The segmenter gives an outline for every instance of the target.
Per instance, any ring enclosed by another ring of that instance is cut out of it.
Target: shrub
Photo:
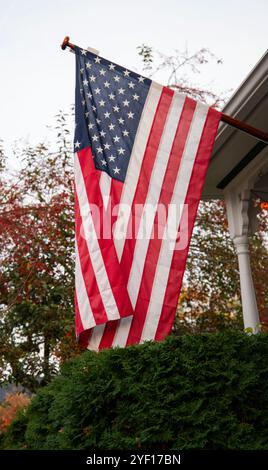
[[[18,418],[16,426],[11,424],[2,447],[11,448],[18,443],[22,448],[35,449],[149,449],[153,448],[164,449],[268,449],[268,336],[263,334],[249,336],[236,332],[210,334],[171,336],[161,343],[148,343],[123,349],[106,350],[100,353],[86,352],[63,366],[60,376],[37,393],[24,417]],[[20,422],[22,435],[17,435]]]

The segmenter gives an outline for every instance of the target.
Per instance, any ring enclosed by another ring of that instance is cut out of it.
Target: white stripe
[[[149,185],[145,206],[142,213],[134,252],[133,261],[131,268],[128,284],[128,290],[133,307],[135,308],[141,281],[148,248],[151,238],[151,234],[153,227],[157,206],[161,192],[164,179],[179,121],[183,108],[185,100],[185,96],[181,94],[175,93],[172,100],[169,110],[161,139],[157,153]],[[143,233],[146,224],[146,234]]]
[[[79,161],[77,155],[75,158],[75,180],[79,205],[83,225],[84,233],[91,261],[98,286],[107,316],[109,320],[112,320],[120,318],[120,316],[113,294],[106,270],[96,233],[87,197],[86,188],[85,190],[84,180]]]
[[[116,222],[113,236],[115,246],[119,260],[121,260],[123,250],[126,237],[128,218],[129,220],[129,211],[124,211],[120,212],[120,207],[123,206],[131,207],[139,177],[143,158],[153,122],[155,114],[162,91],[163,87],[153,82],[152,81],[147,97],[139,124],[134,143],[125,181],[124,183],[118,212],[119,216]]]
[[[75,280],[76,294],[79,310],[81,321],[85,330],[94,327],[96,324],[93,313],[91,309],[90,303],[88,297],[81,269],[80,259],[78,251],[77,242],[75,241],[76,262],[75,263]]]
[[[128,337],[133,317],[133,316],[129,317],[126,317],[121,319],[117,327],[115,335],[113,340],[112,347],[121,346],[119,347],[124,347],[126,344]]]
[[[110,193],[111,183],[112,179],[111,178],[106,172],[102,171],[101,174],[99,184],[105,209],[106,211],[109,203]]]
[[[102,324],[95,327],[94,328],[92,332],[92,335],[90,339],[88,344],[87,349],[94,351],[98,351],[99,350],[99,346],[102,338],[105,326],[105,324]]]
[[[167,227],[174,225],[174,221],[169,220],[171,214],[169,214],[162,243],[154,280],[148,309],[142,334],[141,341],[154,339],[157,329],[163,305],[164,298],[170,270],[176,238],[173,240],[168,237],[167,231]],[[206,119],[208,111],[208,107],[202,104],[198,103],[195,112],[191,125],[184,151],[180,168],[175,185],[171,203],[178,205],[184,204],[197,152],[203,129]],[[176,233],[178,230],[182,211],[180,211],[180,216],[176,222]]]

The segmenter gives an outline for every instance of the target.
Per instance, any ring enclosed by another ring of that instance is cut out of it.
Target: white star
[[[124,119],[122,117],[118,119],[118,121],[120,124],[124,124]]]
[[[119,174],[120,173],[120,169],[117,167],[116,167],[113,169],[114,173],[115,174]]]
[[[104,137],[105,137],[106,134],[107,133],[102,130],[100,133],[101,136]]]
[[[103,153],[103,149],[99,146],[96,150],[97,150],[97,152],[102,154]]]
[[[94,126],[94,124],[93,123],[89,123],[88,125],[88,129],[91,130]]]
[[[109,69],[113,71],[114,71],[115,67],[115,64],[110,63],[112,64],[109,65]]]
[[[119,107],[117,105],[113,107],[114,112],[119,112]]]
[[[97,118],[96,120],[98,124],[101,124],[101,120]]]
[[[135,85],[134,84],[132,81],[128,84],[129,88],[133,89]]]
[[[92,107],[93,111],[96,111],[96,107],[93,105]]]
[[[127,114],[129,116],[127,117],[133,119],[134,115],[134,113],[130,112]]]
[[[108,127],[109,127],[109,130],[114,130],[115,126],[115,125],[111,123]]]
[[[89,77],[89,79],[91,82],[95,82],[96,78],[93,74]]]
[[[89,112],[86,112],[85,115],[86,118],[88,118],[89,114]]]
[[[106,143],[104,144],[104,148],[109,150],[111,146],[110,144]]]
[[[100,70],[100,75],[104,76],[106,73],[107,72],[103,69]]]
[[[86,103],[84,99],[82,102],[83,107],[84,106],[85,106]]]
[[[89,62],[86,63],[86,68],[90,69],[92,66],[93,65]]]
[[[96,94],[100,94],[100,90],[101,92],[100,88],[96,88],[95,91]]]
[[[100,100],[99,103],[99,104],[102,108],[105,104],[105,101],[104,100]]]
[[[89,93],[87,93],[87,97],[91,99],[92,99],[92,95],[89,91]]]
[[[104,166],[108,165],[107,164],[106,160],[101,160],[102,165]]]
[[[83,92],[83,88],[80,89],[80,93],[82,96]]]
[[[107,81],[104,82],[104,87],[109,88],[110,87],[110,83]]]
[[[123,149],[122,147],[118,149],[118,151],[119,155],[123,155],[125,153],[125,149]]]
[[[81,51],[82,55],[86,55],[85,56],[87,55],[87,51],[85,50],[83,50]]]
[[[120,81],[120,77],[117,75],[116,75],[112,78],[114,78],[115,82],[119,82]]]
[[[127,77],[129,76],[130,72],[131,71],[125,70],[124,72],[124,76]]]
[[[125,130],[124,129],[123,134],[124,136],[128,136],[129,135],[129,131]]]
[[[75,148],[80,148],[81,143],[77,140],[77,142],[75,144]]]
[[[92,138],[92,141],[97,142],[99,138],[95,133]]]
[[[84,87],[85,86],[88,86],[88,81],[86,78],[83,82]]]
[[[124,94],[125,90],[126,89],[120,88],[118,90],[119,94]]]
[[[114,142],[119,142],[120,138],[120,137],[116,135],[117,136],[113,137]]]
[[[106,118],[110,118],[110,115],[111,113],[107,111],[107,112],[104,113],[104,117]]]
[[[127,106],[128,108],[129,104],[129,102],[127,99],[123,101],[123,106]]]
[[[84,68],[81,68],[80,71],[81,74],[83,74],[84,70]]]
[[[111,100],[114,100],[115,99],[115,95],[112,93],[108,95]]]
[[[144,77],[140,76],[138,79],[140,83],[143,83],[145,79]]]
[[[101,60],[98,56],[94,59],[96,64],[97,62],[98,64],[102,61]]]
[[[115,158],[112,154],[109,158],[109,161],[114,162],[115,160]]]
[[[138,101],[139,99],[139,95],[138,95],[135,93],[136,94],[132,95],[134,100]]]

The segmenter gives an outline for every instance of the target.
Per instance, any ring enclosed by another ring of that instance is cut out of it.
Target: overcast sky
[[[0,51],[1,63],[0,86],[0,138],[4,139],[9,150],[12,141],[24,137],[34,143],[45,138],[47,133],[46,124],[52,124],[54,116],[59,109],[66,109],[74,100],[74,55],[62,52],[59,46],[66,34],[70,35],[71,41],[83,47],[91,46],[100,50],[101,55],[130,69],[141,70],[136,48],[143,43],[150,45],[166,53],[172,52],[175,48],[183,49],[187,41],[189,49],[193,51],[202,47],[207,47],[224,61],[221,67],[211,67],[207,70],[205,79],[208,83],[213,81],[217,90],[236,89],[265,52],[267,43],[268,0],[227,0],[220,2],[213,0],[27,0],[0,0]]]

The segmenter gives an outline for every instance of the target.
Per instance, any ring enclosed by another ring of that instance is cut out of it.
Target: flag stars
[[[93,143],[94,142],[97,142],[99,138],[95,133],[92,138]]]
[[[100,100],[99,103],[100,107],[106,106],[105,105],[105,101],[104,100]]]
[[[125,89],[123,89],[122,87],[118,89],[118,93],[120,94],[124,94],[125,93]]]
[[[96,56],[94,60],[96,61],[94,62],[100,64],[101,63],[101,59],[97,56],[97,58]]]
[[[109,150],[110,150],[111,144],[105,143],[104,145],[104,149]]]
[[[93,104],[92,108],[95,113],[97,109]]]
[[[138,101],[139,99],[139,95],[138,95],[135,93],[136,94],[132,95],[134,100]]]
[[[93,123],[89,123],[88,125],[88,129],[91,130],[93,129],[94,125]]]
[[[124,120],[121,116],[118,120],[119,124],[123,124],[122,125],[124,124]]]
[[[111,87],[110,86],[110,83],[107,81],[104,82],[104,87],[107,88]]]
[[[107,73],[106,72],[104,69],[101,69],[99,73],[100,73],[101,76],[103,76]]]
[[[118,154],[120,155],[124,155],[125,151],[125,148],[124,150],[121,146],[118,150]]]
[[[92,64],[89,62],[86,63],[86,68],[89,69],[92,67]]]
[[[88,86],[88,81],[86,78],[84,81],[83,79],[83,84],[84,86]]]
[[[86,56],[87,55],[87,51],[86,50],[82,50],[81,53],[82,55]]]
[[[116,135],[117,136],[113,137],[113,139],[115,143],[119,142],[120,138],[120,137]]]
[[[108,127],[109,127],[109,130],[114,130],[115,128],[115,124],[111,123]]]
[[[119,174],[120,172],[120,168],[116,167],[113,169],[114,173],[115,174]]]
[[[144,83],[145,78],[141,76],[138,78],[139,83]]]
[[[119,112],[119,108],[116,104],[113,108],[114,112]]]
[[[126,70],[123,72],[125,77],[129,77],[130,73],[130,71]]]
[[[87,93],[87,97],[90,99],[92,99],[92,93],[88,92],[90,93]]]
[[[95,82],[96,78],[93,74],[89,77],[90,82]]]
[[[81,74],[83,74],[84,70],[84,68],[81,68],[80,71]]]
[[[108,158],[110,162],[114,162],[115,161],[115,157],[112,155]]]
[[[75,142],[75,148],[80,148],[81,144],[78,140]]]
[[[103,166],[107,166],[107,164],[106,160],[102,159],[101,162],[101,163]]]
[[[131,90],[132,89],[136,86],[135,85],[132,81],[130,82],[129,82],[128,86]]]
[[[85,100],[82,100],[82,106],[85,106],[86,102]]]
[[[123,132],[123,136],[128,137],[129,135],[129,131],[127,131],[126,128]]]
[[[112,93],[111,93],[107,96],[109,96],[110,100],[114,100],[115,99],[115,95]]]
[[[94,90],[96,94],[100,94],[100,90],[101,92],[100,87],[99,89],[98,87]]]
[[[111,117],[110,116],[111,113],[107,111],[107,112],[104,113],[104,117],[107,119]]]
[[[113,77],[115,82],[119,82],[120,81],[120,77],[117,75],[116,75]]]
[[[98,148],[96,149],[98,153],[101,153],[102,155],[103,151],[102,147],[98,146],[100,147],[96,147]]]
[[[115,69],[115,64],[111,64],[113,63],[109,64],[109,69],[110,71],[114,71]]]
[[[129,112],[128,114],[127,112],[127,115],[129,119],[133,119],[134,115],[134,113],[133,112]]]
[[[105,138],[106,132],[102,130],[100,133],[100,134],[103,138],[104,136]]]
[[[97,118],[96,121],[98,124],[101,124],[101,120]]]
[[[123,101],[123,105],[124,107],[128,107],[130,102],[127,100],[127,99]]]

